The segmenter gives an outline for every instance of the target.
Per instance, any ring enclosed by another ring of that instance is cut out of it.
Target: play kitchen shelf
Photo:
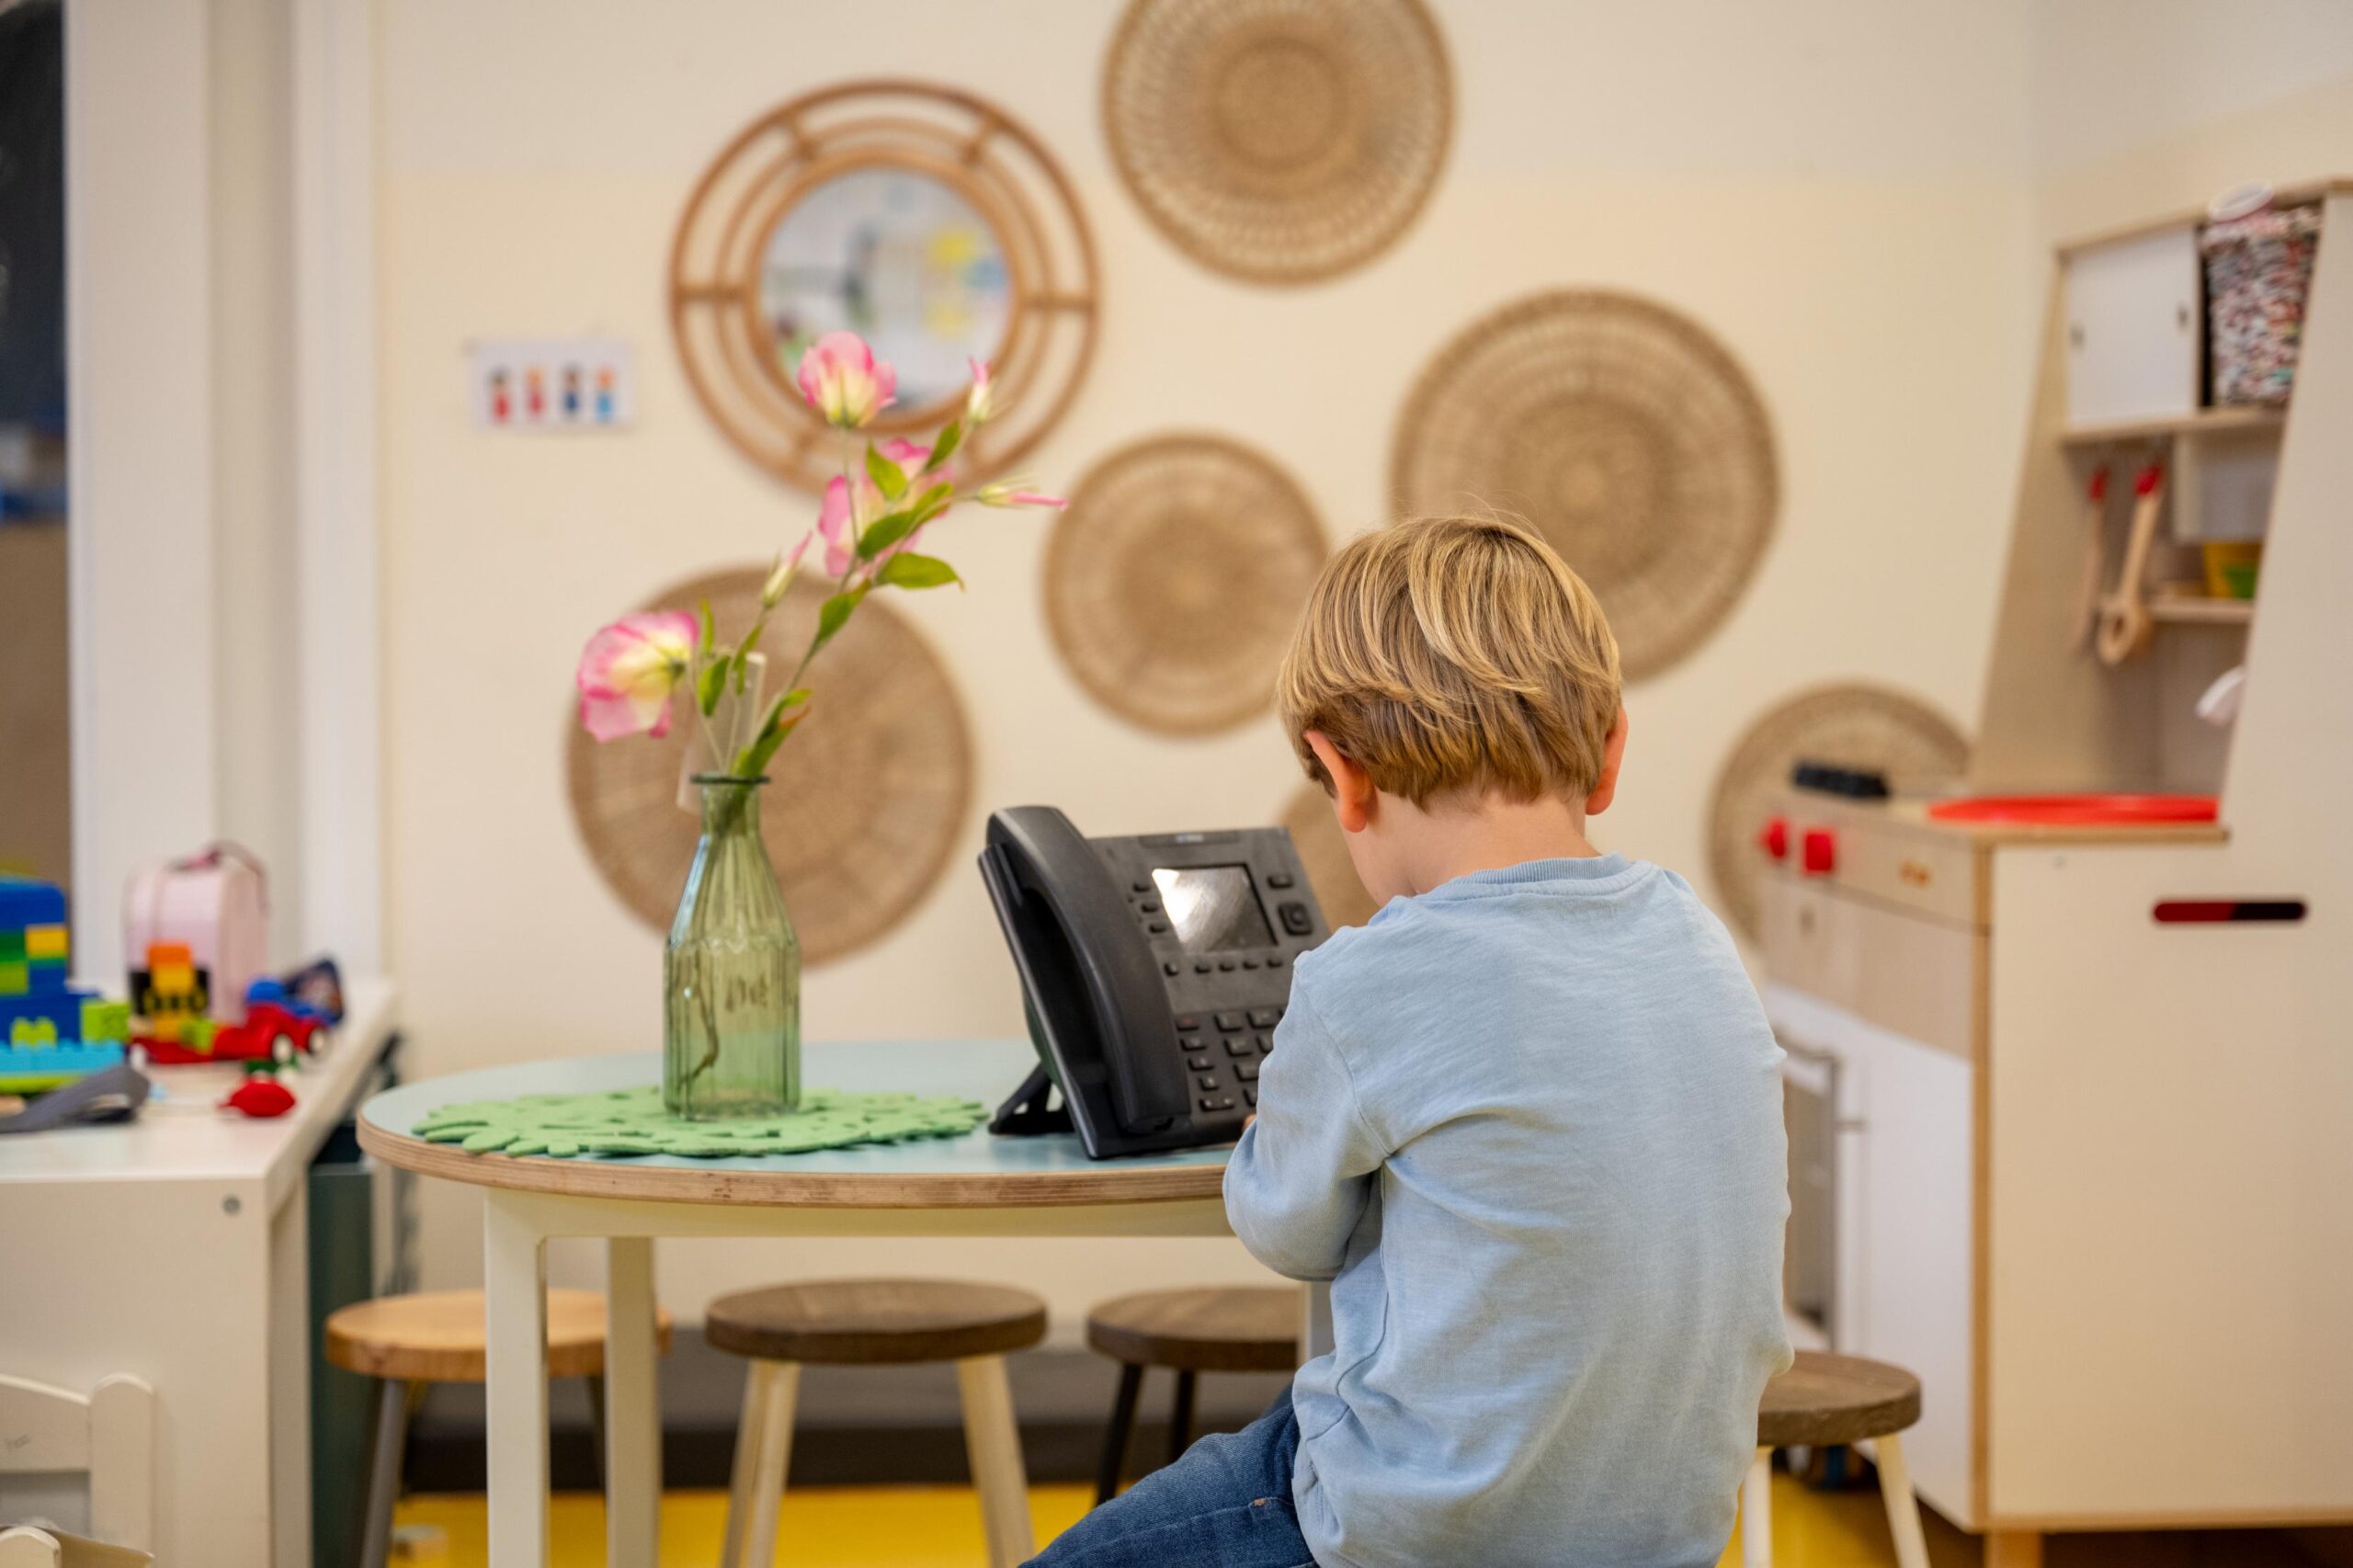
[[[1893,1361],[1921,1374],[1927,1400],[1906,1452],[1922,1496],[1984,1540],[1989,1562],[2037,1563],[2048,1531],[2353,1521],[2353,1401],[2315,1395],[2353,1382],[2353,822],[2340,788],[2353,774],[2353,713],[2343,607],[2353,600],[2353,185],[2282,193],[2319,210],[2318,241],[2290,408],[2206,406],[2212,373],[2197,265],[2200,215],[2177,215],[2058,254],[1981,720],[1968,774],[1938,797],[1859,800],[1788,790],[1757,824],[1766,1007],[1791,1056],[1791,1331],[1802,1342]],[[2179,597],[2160,591],[2213,513],[2253,502],[2264,554],[2259,598]],[[2140,512],[2146,631],[2113,663],[2096,644]],[[2235,722],[2217,726],[2192,711],[2218,675],[2245,670]],[[2087,515],[2097,517],[2107,573],[2086,605]],[[2134,491],[2154,462],[2162,508]],[[2093,506],[2089,480],[2105,464],[2110,492]]]

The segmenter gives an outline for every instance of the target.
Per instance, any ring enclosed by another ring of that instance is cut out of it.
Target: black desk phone
[[[1042,1062],[991,1122],[991,1131],[1015,1135],[1075,1128],[1092,1158],[1201,1146],[1234,1139],[1256,1105],[1258,1071],[1288,1001],[1292,961],[1329,935],[1287,831],[1267,828],[1086,839],[1058,809],[1027,805],[992,815],[979,865],[1022,981],[1030,1031]],[[1063,1104],[1047,1108],[1057,1087]]]

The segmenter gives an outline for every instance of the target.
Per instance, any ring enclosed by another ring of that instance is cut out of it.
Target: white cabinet
[[[2184,228],[2077,252],[2066,260],[2067,420],[2077,425],[2190,414],[2201,403],[2202,295],[2195,230]]]

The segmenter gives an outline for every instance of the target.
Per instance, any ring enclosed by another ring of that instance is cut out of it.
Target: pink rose
[[[584,649],[576,673],[582,724],[599,743],[636,733],[659,738],[668,732],[672,692],[689,668],[698,634],[697,618],[688,613],[662,611],[631,615],[597,631]]]
[[[838,331],[823,335],[802,354],[796,374],[798,387],[808,403],[828,424],[844,429],[861,427],[894,400],[895,374],[892,365],[876,359],[865,341],[853,332]]]

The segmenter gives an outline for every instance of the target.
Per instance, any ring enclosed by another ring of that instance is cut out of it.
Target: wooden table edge
[[[460,1148],[391,1131],[361,1118],[358,1136],[362,1149],[393,1166],[424,1176],[478,1187],[579,1198],[727,1206],[888,1210],[1053,1208],[1129,1203],[1193,1202],[1222,1197],[1222,1165],[1124,1165],[1112,1161],[1086,1170],[1016,1173],[853,1174],[713,1165],[709,1170],[635,1165],[618,1160],[562,1159],[467,1153]]]

